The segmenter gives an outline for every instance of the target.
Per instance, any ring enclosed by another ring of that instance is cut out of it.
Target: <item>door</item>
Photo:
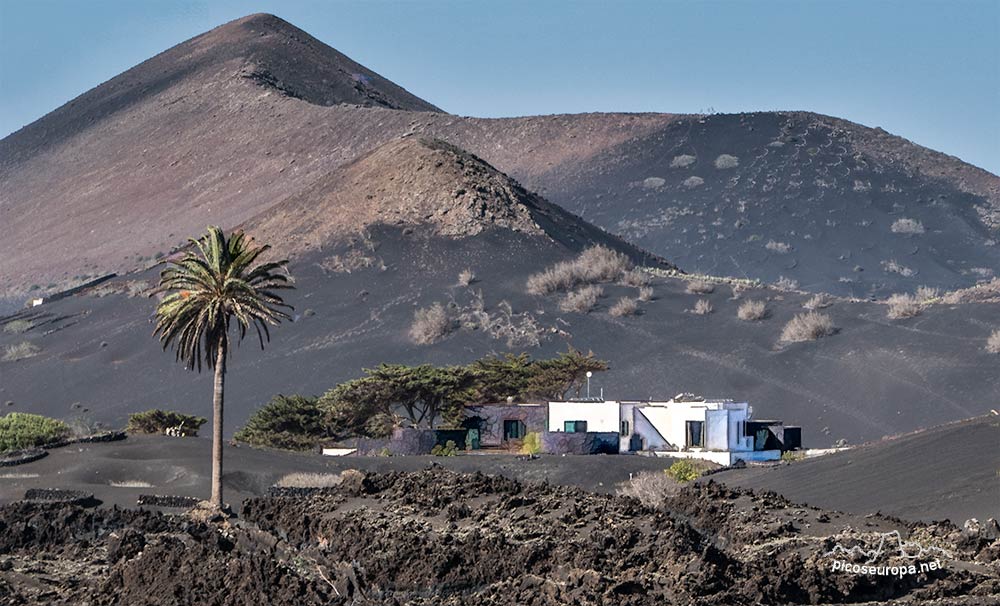
[[[686,421],[686,447],[703,447],[704,443],[704,421]]]

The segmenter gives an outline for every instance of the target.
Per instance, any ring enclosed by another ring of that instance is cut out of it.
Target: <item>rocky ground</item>
[[[646,499],[588,493],[575,488],[522,483],[506,478],[433,469],[410,473],[343,472],[338,486],[320,490],[292,489],[245,501],[237,518],[204,521],[185,515],[118,509],[91,509],[59,503],[19,502],[0,507],[0,603],[7,604],[363,604],[826,604],[892,600],[899,604],[996,604],[1000,598],[1000,543],[992,529],[962,530],[949,524],[910,524],[884,517],[859,518],[793,504],[774,494],[735,490],[709,483]],[[899,577],[858,575],[831,571],[830,549],[868,534],[897,531],[911,540],[948,551],[941,570]]]

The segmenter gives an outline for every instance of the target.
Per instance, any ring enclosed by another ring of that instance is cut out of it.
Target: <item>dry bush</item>
[[[786,254],[790,252],[792,248],[789,244],[772,240],[771,240],[766,243],[765,248],[770,251],[781,254]]]
[[[731,289],[732,293],[731,300],[739,300],[742,296],[743,293],[750,289],[746,286],[739,284],[731,284]]]
[[[687,283],[686,292],[690,294],[697,294],[701,295],[710,294],[715,291],[715,287],[712,283],[701,280],[692,280]]]
[[[737,167],[739,164],[739,159],[735,156],[727,154],[721,154],[714,160],[714,166],[718,169],[729,169]]]
[[[571,289],[579,285],[614,281],[633,267],[627,256],[603,246],[596,246],[583,250],[576,259],[559,263],[539,273],[529,276],[527,283],[527,293],[534,295],[546,295],[558,291]]]
[[[831,306],[833,302],[823,294],[816,294],[805,302],[802,307],[807,310],[813,311]]]
[[[799,285],[798,281],[781,275],[777,281],[773,285],[776,289],[784,291],[793,291],[798,289]]]
[[[640,301],[647,302],[654,300],[654,291],[652,287],[647,286],[639,288],[638,294],[638,298]]]
[[[811,341],[834,334],[836,329],[831,318],[827,315],[811,311],[794,316],[785,326],[779,339],[784,342],[796,342]]]
[[[151,488],[154,486],[147,481],[137,480],[124,480],[122,481],[113,481],[109,482],[109,486],[120,488]]]
[[[603,288],[591,285],[583,287],[575,291],[568,293],[560,302],[560,309],[565,312],[570,312],[587,313],[595,307],[599,298],[603,295]]]
[[[891,230],[893,233],[906,234],[923,234],[925,231],[924,227],[920,221],[908,218],[899,218],[891,225]]]
[[[635,498],[648,507],[655,507],[663,502],[665,498],[674,494],[680,489],[681,483],[673,479],[662,471],[645,470],[634,474],[630,479],[619,484],[617,490],[617,494],[627,497]]]
[[[688,188],[691,189],[698,187],[704,184],[704,179],[700,177],[696,176],[691,176],[683,181],[683,185]]]
[[[674,157],[671,162],[670,167],[673,168],[683,168],[687,167],[691,165],[696,162],[696,157],[692,155],[683,154]]]
[[[474,273],[471,269],[467,268],[459,273],[458,280],[458,284],[461,286],[468,286],[473,283],[477,279]]]
[[[998,329],[993,331],[987,340],[986,349],[989,353],[1000,354],[1000,329]]]
[[[695,304],[693,308],[689,312],[698,315],[707,315],[713,312],[713,307],[711,302],[707,299],[699,299]]]
[[[8,345],[2,358],[3,361],[16,361],[32,357],[38,355],[41,351],[41,347],[27,341],[16,344]]]
[[[768,311],[765,301],[749,300],[740,305],[737,312],[738,318],[744,321],[758,321],[766,318]]]
[[[623,297],[610,308],[609,312],[612,316],[621,317],[635,315],[638,310],[638,304],[635,299],[627,297]]]
[[[940,289],[935,287],[921,286],[915,291],[915,298],[920,302],[924,303],[936,300],[941,296]]]
[[[35,326],[30,320],[13,320],[4,325],[3,329],[5,333],[16,334],[23,334]]]
[[[914,270],[899,263],[895,259],[881,262],[883,270],[888,273],[895,273],[905,277],[910,277],[915,274]]]
[[[414,319],[411,325],[409,333],[411,339],[414,343],[422,345],[432,344],[439,341],[452,332],[454,324],[447,311],[440,303],[435,303],[428,308],[422,308],[417,310],[414,315]]]
[[[337,486],[343,481],[341,474],[331,473],[291,473],[280,478],[276,484],[278,487],[295,488],[325,488]]]
[[[902,319],[914,317],[920,315],[923,309],[922,305],[913,295],[907,294],[893,294],[887,301],[887,317],[890,319]]]
[[[639,288],[647,286],[651,283],[651,276],[644,271],[638,268],[634,268],[624,273],[621,280],[621,284],[627,286]]]

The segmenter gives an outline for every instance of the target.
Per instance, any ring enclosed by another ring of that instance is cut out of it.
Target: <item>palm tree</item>
[[[156,324],[154,332],[162,342],[164,350],[173,345],[176,351],[176,359],[183,362],[188,369],[201,371],[203,359],[208,368],[214,369],[212,483],[211,503],[221,509],[223,505],[222,488],[222,446],[224,387],[227,360],[231,343],[230,327],[234,319],[237,326],[236,334],[240,342],[251,327],[255,330],[262,349],[269,338],[268,325],[276,325],[283,319],[291,319],[281,308],[292,309],[273,291],[291,288],[287,275],[278,272],[286,267],[288,260],[254,264],[270,246],[254,246],[243,232],[235,232],[227,239],[221,227],[209,226],[206,236],[190,240],[194,246],[178,260],[168,262],[167,268],[162,271],[157,292],[166,294],[156,308]]]

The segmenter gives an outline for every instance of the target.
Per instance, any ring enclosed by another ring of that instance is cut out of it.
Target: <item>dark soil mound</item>
[[[408,604],[765,604],[851,602],[894,599],[907,605],[972,595],[988,600],[1000,595],[1000,572],[980,562],[997,548],[985,540],[972,540],[952,525],[905,525],[887,518],[870,518],[873,531],[898,530],[947,547],[953,556],[942,571],[901,577],[851,575],[832,572],[824,554],[842,533],[827,512],[792,504],[779,497],[707,484],[686,489],[654,509],[626,497],[590,494],[571,488],[524,484],[505,478],[431,470],[414,473],[356,474],[353,481],[306,495],[254,498],[245,503],[240,521],[219,526],[193,522],[184,516],[118,510],[90,511],[71,506],[10,505],[0,508],[0,588],[13,603],[43,598],[49,603],[77,603],[85,597],[95,604]],[[50,579],[45,593],[24,580],[27,572]],[[33,559],[42,551],[53,557]]]

